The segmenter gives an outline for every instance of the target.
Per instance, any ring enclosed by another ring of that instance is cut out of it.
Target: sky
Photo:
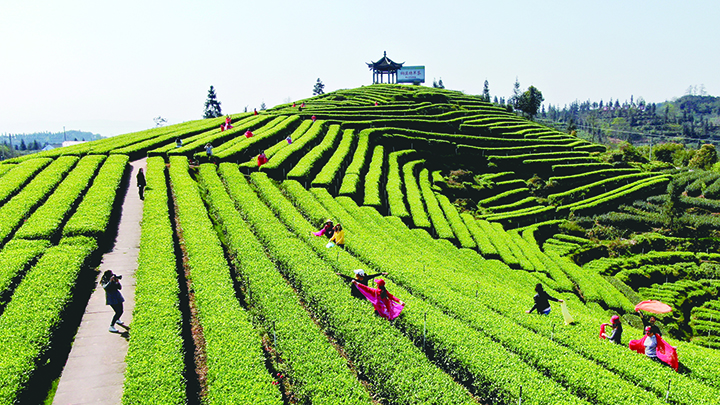
[[[642,98],[648,102],[660,102],[684,95],[690,86],[703,87],[708,95],[720,96],[720,2],[707,0],[665,1],[603,1],[456,1],[322,1],[152,0],[112,2],[93,0],[0,0],[0,133],[60,132],[65,128],[111,136],[151,128],[157,115],[173,124],[201,118],[209,87],[214,85],[223,113],[238,113],[265,104],[269,107],[311,96],[317,78],[324,83],[326,92],[372,84],[372,73],[365,64],[380,59],[386,50],[388,57],[409,66],[425,66],[426,85],[431,86],[434,79],[442,79],[446,88],[480,95],[487,79],[491,96],[510,97],[516,77],[523,90],[532,85],[542,91],[546,103],[561,107],[574,101]]]

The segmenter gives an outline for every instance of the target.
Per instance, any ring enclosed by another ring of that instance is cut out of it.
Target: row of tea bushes
[[[275,404],[283,403],[279,393],[271,383],[273,381],[264,364],[260,340],[245,311],[238,302],[223,249],[201,198],[198,186],[192,179],[188,171],[188,163],[185,157],[170,157],[170,176],[177,212],[180,241],[187,255],[187,269],[196,309],[205,344],[204,349],[207,372],[207,403],[242,403]]]
[[[147,188],[144,201],[138,267],[135,274],[136,284],[132,328],[132,335],[125,360],[126,365],[122,404],[142,404],[147,403],[186,404],[186,389],[184,355],[185,350],[181,330],[183,322],[179,299],[180,293],[177,273],[173,229],[170,219],[165,163],[161,157],[152,157],[147,160]]]
[[[54,161],[36,176],[12,198],[0,208],[0,246],[5,244],[16,230],[21,226],[23,221],[27,219],[35,209],[39,207],[58,185],[70,170],[74,167],[78,160],[76,156],[61,157]]]
[[[223,230],[224,240],[234,259],[241,283],[246,286],[245,294],[252,307],[256,317],[272,337],[273,349],[282,362],[278,367],[292,383],[293,395],[300,401],[308,401],[315,404],[369,403],[368,394],[349,368],[347,362],[333,347],[326,336],[304,308],[297,295],[265,253],[264,248],[252,233],[249,227],[242,219],[216,172],[214,165],[203,165],[200,171],[202,183],[208,192],[208,202]],[[242,176],[238,176],[235,168],[223,162],[221,170],[228,181],[239,181],[243,185],[233,188],[244,194],[235,197],[254,200],[259,203]],[[267,191],[275,188],[264,173],[254,173],[252,178],[257,180],[258,190]],[[243,210],[246,216],[250,208],[248,203]],[[252,215],[263,215],[259,212]]]
[[[5,404],[20,403],[35,372],[46,363],[52,347],[54,334],[60,327],[63,321],[63,312],[72,303],[77,284],[86,262],[96,247],[94,239],[83,237],[63,239],[58,246],[50,247],[27,273],[15,291],[0,318],[0,345],[3,349],[3,354],[0,358],[0,402]]]
[[[30,239],[45,239],[50,240],[62,230],[62,225],[90,185],[100,165],[105,159],[105,155],[89,155],[81,159],[75,167],[61,183],[43,205],[38,208],[16,232],[15,238]]]

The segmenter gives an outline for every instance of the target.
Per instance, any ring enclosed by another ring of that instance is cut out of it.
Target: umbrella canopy
[[[643,310],[649,312],[658,314],[671,312],[672,308],[668,305],[656,300],[646,300],[648,301],[643,301],[639,303],[635,306],[635,311]]]

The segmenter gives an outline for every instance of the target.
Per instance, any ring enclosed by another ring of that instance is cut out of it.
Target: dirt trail
[[[88,303],[66,364],[63,370],[53,402],[58,405],[99,404],[120,404],[121,400],[129,335],[126,329],[116,324],[120,333],[112,333],[108,331],[113,314],[112,309],[105,304],[105,295],[102,287],[97,287]],[[131,162],[132,170],[129,187],[122,205],[122,212],[116,239],[112,250],[104,253],[97,282],[105,270],[112,270],[115,274],[122,275],[122,293],[125,299],[122,320],[129,326],[134,305],[135,275],[139,249],[143,204],[139,197],[136,182],[136,175],[140,167],[145,171],[146,159]]]

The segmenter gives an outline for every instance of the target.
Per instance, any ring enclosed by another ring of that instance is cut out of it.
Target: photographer
[[[113,326],[117,323],[119,325],[125,325],[119,318],[123,313],[123,305],[124,299],[122,295],[119,291],[122,287],[119,280],[123,277],[114,274],[111,270],[106,270],[103,274],[100,283],[105,291],[106,299],[106,304],[112,307],[115,313],[114,317],[112,319],[109,331],[114,333],[118,333],[118,330]]]

